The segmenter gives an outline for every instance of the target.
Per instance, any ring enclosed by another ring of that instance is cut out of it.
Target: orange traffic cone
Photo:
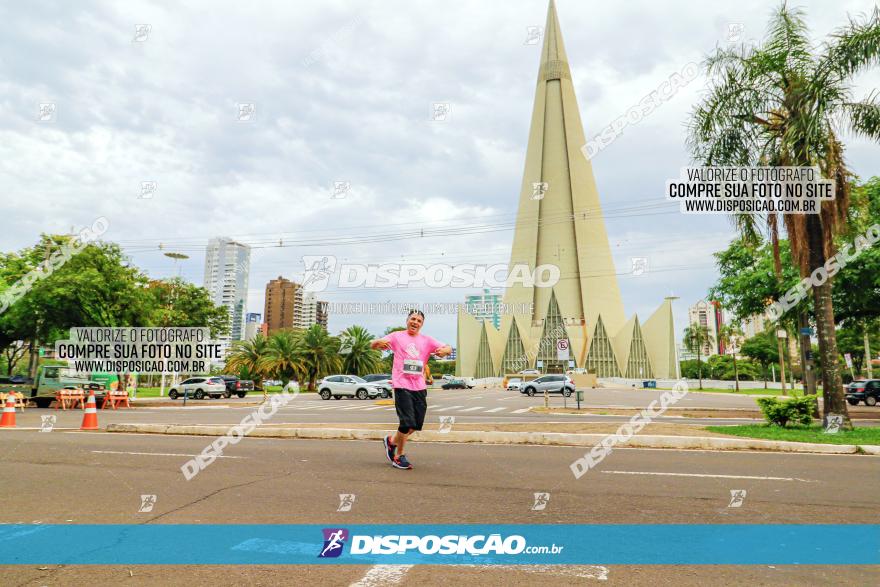
[[[0,418],[0,427],[16,427],[15,408],[16,397],[14,392],[10,391],[7,395],[7,400],[2,414],[2,418]]]
[[[96,402],[93,390],[89,395],[86,403],[84,415],[81,427],[81,430],[94,430],[98,429],[98,424]]]

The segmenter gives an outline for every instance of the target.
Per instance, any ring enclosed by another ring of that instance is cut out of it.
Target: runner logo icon
[[[335,558],[340,556],[343,550],[345,543],[349,536],[349,531],[344,528],[327,528],[322,530],[324,538],[323,547],[317,558]]]

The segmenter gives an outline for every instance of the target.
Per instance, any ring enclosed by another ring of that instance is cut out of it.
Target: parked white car
[[[506,388],[508,391],[513,390],[519,391],[521,387],[522,383],[522,378],[510,378]]]
[[[318,392],[321,398],[325,400],[332,398],[337,400],[343,397],[355,397],[362,400],[371,399],[384,395],[385,391],[383,386],[368,382],[358,376],[350,375],[333,375],[325,378],[318,384]]]
[[[226,384],[223,378],[218,376],[212,377],[201,376],[187,379],[171,387],[169,391],[169,398],[174,400],[183,395],[197,399],[202,399],[208,396],[216,399],[225,395],[227,389]]]

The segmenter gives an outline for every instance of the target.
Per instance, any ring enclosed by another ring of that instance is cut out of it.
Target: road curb
[[[860,453],[880,455],[880,446],[838,445],[736,438],[642,435],[637,435],[617,443],[617,447],[707,450],[744,450],[799,453],[838,454],[853,454]],[[532,432],[467,431],[421,431],[414,436],[414,440],[432,442],[477,443],[515,445],[539,445],[592,447],[600,443],[609,434],[589,434]],[[384,430],[366,429],[275,427],[254,428],[249,437],[315,439],[364,440],[381,440],[388,433]],[[145,433],[178,435],[223,436],[229,433],[231,426],[159,424],[136,424],[119,423],[107,425],[107,433]]]

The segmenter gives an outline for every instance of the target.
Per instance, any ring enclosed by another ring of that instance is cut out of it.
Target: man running
[[[395,408],[399,419],[399,426],[393,441],[391,436],[386,436],[383,441],[387,458],[396,469],[413,469],[404,452],[405,443],[412,433],[422,429],[427,409],[427,396],[425,376],[425,366],[431,354],[441,357],[449,355],[452,351],[451,347],[443,344],[429,336],[419,334],[424,321],[424,314],[417,310],[412,310],[407,317],[407,330],[394,332],[371,342],[371,349],[393,350],[392,384],[394,391]]]

